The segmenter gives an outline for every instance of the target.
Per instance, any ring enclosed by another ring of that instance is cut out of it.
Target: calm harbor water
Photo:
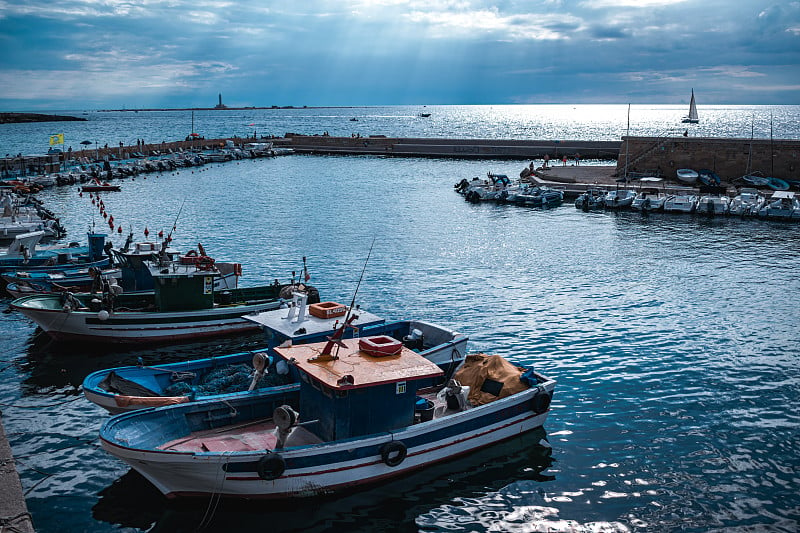
[[[244,263],[243,285],[288,279],[306,255],[313,281],[324,299],[350,301],[373,236],[376,244],[357,298],[363,307],[387,318],[423,318],[449,325],[470,335],[471,349],[503,354],[558,380],[553,408],[543,430],[379,487],[317,500],[286,504],[168,503],[143,478],[98,448],[97,430],[107,414],[84,399],[78,388],[88,372],[134,362],[141,356],[147,364],[223,354],[260,345],[260,336],[145,349],[102,349],[52,343],[21,315],[6,311],[0,320],[0,407],[37,531],[193,531],[198,530],[343,531],[415,530],[430,531],[708,531],[752,528],[767,531],[797,531],[800,517],[799,466],[800,328],[796,312],[800,281],[800,225],[764,221],[631,213],[584,213],[569,205],[546,211],[506,206],[468,204],[451,189],[455,182],[491,171],[516,175],[526,162],[348,157],[286,156],[281,158],[238,161],[123,181],[123,191],[104,196],[107,211],[127,229],[169,230],[178,215],[175,246],[189,250],[200,241],[212,256]],[[67,240],[82,240],[92,223],[104,227],[91,202],[73,187],[49,189],[38,195],[70,231]],[[525,119],[485,130],[487,113],[457,120],[427,135],[486,137],[543,136],[543,121],[530,123],[533,133],[523,132]],[[109,144],[122,130],[139,139],[136,120],[152,123],[154,137],[185,136],[186,127],[144,112],[119,114],[107,124]],[[373,110],[337,110],[340,132],[325,123],[288,122],[263,133],[347,133],[349,119]],[[610,106],[604,120],[582,122],[589,129],[606,119],[620,137],[628,106]],[[567,117],[556,127],[576,133],[562,138],[590,138]],[[20,131],[19,150],[39,135],[36,124]],[[399,130],[363,130],[362,134],[407,135]],[[417,108],[403,109],[409,123],[417,123]],[[781,136],[797,139],[797,130]]]

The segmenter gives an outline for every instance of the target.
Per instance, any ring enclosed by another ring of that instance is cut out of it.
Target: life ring
[[[382,460],[387,466],[392,467],[399,466],[407,456],[407,449],[402,441],[393,440],[386,443],[381,447],[381,456]]]
[[[286,465],[284,459],[277,453],[273,452],[269,452],[258,461],[257,468],[258,476],[262,479],[270,481],[281,477],[285,471]]]
[[[537,414],[543,413],[547,411],[550,405],[551,401],[551,396],[547,392],[543,390],[539,390],[535,395],[532,400],[533,411]]]

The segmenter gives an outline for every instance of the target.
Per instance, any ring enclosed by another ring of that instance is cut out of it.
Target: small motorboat
[[[697,203],[696,212],[700,214],[704,214],[712,216],[719,215],[727,215],[729,211],[730,200],[727,196],[715,193],[710,193],[708,194],[701,195]]]
[[[639,179],[640,185],[639,190],[631,205],[632,209],[644,212],[654,211],[662,209],[667,196],[663,187],[663,178],[648,176],[650,177],[643,177]],[[657,187],[661,184],[661,188]]]
[[[756,188],[741,188],[736,196],[731,200],[729,208],[729,214],[737,216],[747,216],[756,215],[759,208],[764,201],[764,197]]]
[[[793,220],[800,220],[800,199],[798,199],[794,192],[786,191],[775,191],[770,198],[765,200],[757,210],[757,215],[762,218],[772,219]]]
[[[676,176],[679,181],[683,183],[690,184],[695,184],[699,177],[699,173],[691,169],[683,169],[678,169],[676,172]]]
[[[542,186],[533,186],[526,184],[519,188],[513,195],[509,194],[507,202],[519,205],[546,209],[560,206],[563,202],[564,192],[560,190]]]
[[[615,189],[608,192],[605,196],[604,206],[608,209],[623,209],[631,207],[632,203],[636,196],[636,192],[634,190],[626,189]]]
[[[111,417],[100,429],[100,444],[106,452],[129,464],[169,498],[182,497],[287,498],[316,496],[390,479],[471,452],[541,427],[547,419],[556,382],[532,369],[518,366],[498,355],[472,354],[467,357],[450,379],[436,363],[404,346],[396,355],[376,357],[360,349],[358,338],[275,348],[276,356],[291,363],[301,377],[297,389],[268,390],[228,400],[210,400],[135,411]]]
[[[586,191],[578,196],[575,201],[575,207],[584,211],[596,210],[604,208],[607,194],[606,190],[595,187],[589,187]]]
[[[698,197],[692,192],[686,191],[668,195],[664,202],[663,209],[664,212],[679,213],[693,213],[697,207]]]
[[[122,188],[118,185],[113,185],[106,182],[102,182],[98,179],[94,179],[91,183],[81,186],[81,192],[93,192],[116,191],[120,191]]]

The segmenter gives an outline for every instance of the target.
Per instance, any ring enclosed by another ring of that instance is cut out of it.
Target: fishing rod
[[[167,243],[171,242],[172,238],[171,236],[172,234],[176,229],[177,222],[181,214],[186,201],[185,197],[180,208],[177,214],[174,222],[172,228],[168,234],[166,239]]]
[[[355,304],[356,297],[375,243],[376,237],[374,236],[366,259],[349,307],[341,326],[332,336],[328,338],[328,342],[323,349],[320,355],[309,361],[322,360],[331,360],[339,358],[331,353],[334,346],[340,347],[344,346],[341,340],[345,330],[350,324],[351,320],[356,320],[359,316],[352,314]]]

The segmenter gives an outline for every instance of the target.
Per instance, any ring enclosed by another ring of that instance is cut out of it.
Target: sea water
[[[704,531],[752,528],[773,531],[797,531],[800,511],[797,462],[800,385],[797,302],[800,285],[800,228],[798,224],[689,215],[583,212],[570,205],[548,210],[468,203],[452,190],[455,182],[491,171],[515,176],[527,162],[293,155],[269,159],[235,161],[123,180],[122,191],[102,196],[108,213],[138,240],[174,226],[174,246],[187,251],[201,243],[212,257],[243,263],[242,286],[298,277],[305,255],[311,276],[323,299],[350,302],[373,239],[375,244],[356,298],[364,308],[388,319],[417,318],[442,323],[470,336],[470,350],[498,353],[558,380],[552,410],[542,430],[370,489],[290,504],[232,504],[208,499],[186,504],[169,503],[141,476],[99,448],[98,430],[107,413],[85,400],[78,387],[89,372],[118,365],[151,364],[225,354],[261,346],[260,334],[182,345],[125,349],[54,343],[18,312],[5,312],[0,321],[0,408],[37,531],[193,531],[197,530],[344,531],[414,530],[431,531]],[[85,231],[107,227],[93,204],[74,187],[51,188],[37,195],[70,231],[65,240],[85,240]],[[492,114],[480,112],[468,136],[510,138],[522,134],[522,121],[507,129],[483,129]],[[139,135],[135,120],[159,121],[144,112],[119,114],[114,129]],[[340,122],[375,111],[350,109],[340,113]],[[312,133],[311,126],[301,121],[279,128]],[[406,122],[423,121],[408,107]],[[568,132],[574,126],[566,119],[559,127]]]

